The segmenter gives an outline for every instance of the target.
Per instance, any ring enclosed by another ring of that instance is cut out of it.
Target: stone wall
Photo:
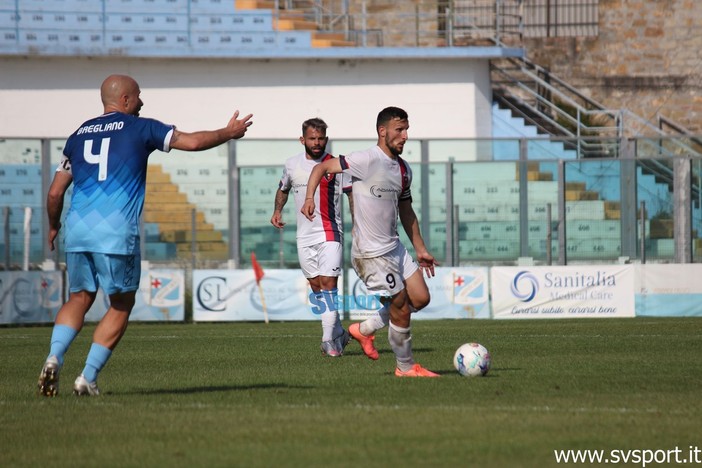
[[[368,33],[366,44],[372,46],[407,47],[433,47],[442,45],[444,41],[443,35],[438,32],[440,19],[437,13],[437,3],[424,0],[371,0],[364,2],[358,1],[350,2],[349,11],[353,19],[353,27],[357,30],[362,30],[365,22],[365,27]],[[362,6],[365,2],[365,16]]]
[[[626,108],[656,125],[659,114],[678,122],[697,134],[702,134],[702,5],[699,0],[599,0],[599,33],[598,37],[525,39],[523,44],[530,60],[555,74],[610,109]]]

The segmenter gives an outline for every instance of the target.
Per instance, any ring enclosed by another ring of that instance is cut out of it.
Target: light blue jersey
[[[66,218],[66,252],[91,252],[126,255],[137,254],[140,247],[139,224],[144,202],[148,156],[155,150],[170,151],[169,144],[174,127],[152,119],[142,118],[122,113],[112,112],[87,121],[68,138],[64,150],[64,158],[57,171],[71,171],[74,185],[70,208]]]

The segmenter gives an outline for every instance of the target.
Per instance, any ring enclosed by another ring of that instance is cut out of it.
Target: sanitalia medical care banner
[[[492,267],[491,272],[491,282],[493,317],[500,319],[594,317],[631,317],[635,316],[634,283],[635,270],[633,265],[616,265],[612,266],[576,266],[524,267]]]
[[[702,265],[696,264],[647,264],[645,265],[634,265],[637,271],[635,287],[637,316],[702,316],[702,280]]]
[[[184,291],[185,287],[183,270],[159,269],[152,269],[142,266],[139,289],[136,295],[135,305],[130,316],[130,321],[184,321]],[[96,322],[100,320],[108,310],[109,302],[103,291],[99,289],[95,302],[86,316],[86,321]]]
[[[477,267],[454,268],[440,267],[435,269],[435,276],[431,278],[425,278],[431,297],[429,305],[420,311],[413,314],[411,319],[447,319],[490,318],[489,286],[488,281],[489,276],[487,268]],[[349,284],[350,294],[344,297],[352,320],[360,320],[366,318],[381,307],[379,295],[369,294],[363,283],[352,269],[349,274]]]
[[[27,323],[49,323],[53,322],[58,311],[63,303],[63,273],[59,271],[1,271],[0,276],[0,323],[7,324],[14,323],[18,324]]]
[[[306,279],[299,269],[267,269],[258,286],[253,270],[194,270],[193,275],[193,321],[265,321],[264,308],[269,321],[312,320],[320,320],[321,313],[331,306],[337,307],[336,301],[319,300],[312,295]],[[343,284],[343,277],[340,277],[339,284]]]

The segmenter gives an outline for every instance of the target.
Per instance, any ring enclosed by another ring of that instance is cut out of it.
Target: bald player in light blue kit
[[[97,377],[125,332],[139,285],[141,270],[139,223],[144,203],[148,157],[155,150],[167,152],[173,148],[186,151],[200,151],[243,137],[251,123],[251,114],[241,119],[237,110],[226,126],[220,129],[187,133],[153,119],[138,117],[143,104],[138,83],[133,78],[123,75],[110,75],[103,81],[100,92],[105,113],[82,124],[67,140],[62,157],[49,190],[47,205],[49,224],[48,241],[52,251],[61,225],[60,221],[66,190],[74,183],[71,205],[66,217],[65,251],[70,290],[69,299],[58,312],[52,333],[50,349],[39,378],[39,395],[57,396],[59,388],[59,374],[66,352],[83,326],[85,316],[95,300],[99,286],[109,298],[110,307],[96,328],[83,371],[75,380],[73,390],[76,395],[99,395]]]

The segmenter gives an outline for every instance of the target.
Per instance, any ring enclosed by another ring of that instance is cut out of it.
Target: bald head
[[[140,89],[138,83],[131,77],[124,75],[109,75],[103,82],[100,91],[105,113],[112,112],[121,112],[138,116],[141,108],[143,104],[140,98]]]

